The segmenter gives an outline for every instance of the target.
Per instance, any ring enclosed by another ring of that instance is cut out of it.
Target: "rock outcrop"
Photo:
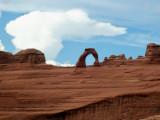
[[[109,60],[115,60],[117,56],[115,55],[111,55],[109,58]]]
[[[85,61],[86,57],[90,54],[92,54],[95,59],[94,66],[100,66],[98,58],[98,55],[95,49],[93,48],[89,48],[85,49],[85,50],[81,56],[80,57],[77,63],[76,62],[76,67],[86,67],[86,65]]]
[[[155,43],[151,43],[147,45],[146,54],[145,52],[145,57],[149,60],[150,60],[151,63],[160,63],[160,45],[154,44]]]
[[[132,57],[130,57],[127,59],[126,59],[124,54],[116,56],[115,55],[111,55],[108,60],[106,56],[104,60],[101,64],[104,65],[118,65],[116,64],[121,65],[134,65],[149,64],[160,64],[160,45],[157,45],[153,43],[151,43],[147,45],[146,54],[145,52],[145,57],[141,56],[138,56],[137,59],[132,59]]]
[[[142,60],[146,58],[142,56],[138,56],[137,58],[138,60]]]
[[[132,59],[131,55],[128,59],[128,60],[132,60]]]
[[[112,65],[118,65],[116,64],[121,65],[123,65],[125,60],[126,60],[125,56],[126,55],[122,54],[117,56],[115,55],[111,55],[107,60],[107,57],[105,57],[105,58],[102,65],[107,65],[105,64]]]
[[[125,55],[126,54],[120,54],[122,55],[118,55],[117,58],[119,60],[126,60]]]
[[[0,64],[6,64],[11,62],[12,53],[7,52],[3,51],[0,51]]]
[[[109,56],[109,59],[104,59],[104,61],[100,64],[105,65],[137,65],[149,63],[148,60],[149,59],[147,59],[142,56],[138,56],[137,59],[132,59],[132,57],[129,57],[127,60],[123,54],[123,58],[122,55],[119,55],[117,56],[113,59],[113,57],[111,60]]]
[[[16,61],[20,63],[32,63],[36,64],[45,63],[45,59],[44,55],[41,51],[34,49],[26,49],[28,50],[23,50],[14,55],[14,57],[15,61]]]
[[[12,55],[12,53],[1,51],[0,52],[0,64],[4,64],[17,63],[27,63],[36,64],[45,63],[45,58],[44,54],[40,51],[35,49],[25,49],[27,50],[23,50],[14,55]]]

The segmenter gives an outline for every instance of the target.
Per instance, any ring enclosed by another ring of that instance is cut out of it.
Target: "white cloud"
[[[62,41],[63,40],[67,38],[78,37],[76,36],[85,38],[88,37],[101,35],[104,36],[114,36],[124,34],[126,33],[126,28],[118,27],[114,26],[110,23],[98,22],[95,20],[88,17],[87,13],[81,10],[69,10],[71,11],[61,12],[43,12],[35,11],[20,17],[15,20],[8,23],[6,27],[6,32],[15,37],[12,40],[13,43],[16,48],[16,49],[20,49],[35,48],[40,50],[45,53],[47,61],[48,60],[54,60],[61,49],[63,48]]]
[[[16,12],[29,12],[37,10],[42,11],[47,11],[64,10],[68,10],[78,8],[86,10],[89,13],[96,16],[102,17],[102,15],[106,19],[105,15],[106,16],[111,19],[111,18],[116,18],[119,23],[126,23],[128,19],[130,23],[131,22],[135,21],[134,23],[138,23],[140,22],[142,23],[147,21],[148,18],[149,23],[156,15],[159,22],[159,17],[155,14],[154,16],[155,10],[155,8],[159,7],[160,1],[158,0],[154,0],[154,2],[150,1],[142,0],[136,0],[132,1],[126,0],[93,0],[66,0],[68,1],[60,0],[0,0],[0,10]],[[116,19],[112,20],[114,21]],[[135,22],[137,21],[138,19],[138,22]],[[120,17],[120,22],[119,20]]]
[[[55,66],[64,67],[71,67],[75,66],[75,65],[67,63],[64,63],[64,64],[51,60],[47,61],[46,60],[46,64],[50,64]]]
[[[137,28],[142,30],[146,30],[154,32],[158,34],[160,34],[159,30],[160,26],[159,22],[160,16],[156,14],[159,10],[160,0],[154,0],[154,2],[153,2],[149,0],[132,0],[134,1],[126,0],[65,0],[67,1],[61,0],[0,0],[0,10],[4,11],[19,12],[25,13],[33,11],[45,11],[49,12],[54,11],[66,11],[68,10],[77,8],[85,10],[91,17],[97,20],[102,21],[106,21],[115,25],[121,26],[125,26],[128,28]]]
[[[105,37],[99,38],[98,37],[99,41],[104,42],[106,42],[114,44],[126,46],[139,47],[146,47],[147,44],[152,43],[160,44],[160,39],[159,41],[160,35],[148,33],[138,32],[140,33],[136,32],[138,33],[131,33],[119,36],[111,37]]]
[[[146,47],[147,44],[152,43],[160,44],[159,37],[160,39],[160,37],[152,34],[137,33],[131,33],[133,34],[129,34],[125,35],[122,39],[123,39],[123,42],[121,41],[118,42],[117,40],[115,43],[123,45],[131,46],[142,47]]]
[[[134,34],[130,34],[126,36],[126,40],[128,40],[130,42],[134,43],[138,45],[145,46],[149,43],[153,43],[160,44],[159,37],[159,36],[154,35],[150,34],[138,33],[132,33]]]
[[[0,51],[4,51],[5,49],[5,48],[2,43],[0,39]]]
[[[85,5],[87,7],[85,8],[90,8],[90,6],[97,6],[113,8],[117,8],[121,6],[123,7],[121,2],[115,3],[117,2],[112,2],[109,0],[93,0],[95,1],[90,0],[86,1],[87,0],[66,0],[68,1],[60,0],[0,0],[0,9],[3,10],[7,11],[22,12],[28,12],[37,10],[46,11],[60,10],[64,10],[78,8],[84,8]]]

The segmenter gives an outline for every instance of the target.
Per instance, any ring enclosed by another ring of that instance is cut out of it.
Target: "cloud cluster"
[[[44,11],[51,11],[61,9],[59,10],[64,10],[77,8],[81,8],[85,9],[85,7],[91,9],[91,6],[100,6],[104,8],[105,7],[113,8],[119,8],[120,5],[121,5],[123,9],[123,4],[120,4],[122,2],[116,1],[118,2],[113,2],[109,0],[93,0],[95,1],[90,0],[86,1],[87,0],[66,0],[68,1],[60,0],[0,0],[0,9],[6,11],[23,12],[28,12],[37,10]],[[126,0],[125,1],[125,3],[127,3]]]
[[[145,19],[145,22],[149,22],[154,18],[159,21],[159,16],[155,15],[156,9],[159,9],[160,1],[158,0],[154,0],[154,2],[147,0],[136,0],[132,1],[124,0],[93,0],[67,0],[68,1],[60,0],[0,0],[0,10],[16,12],[29,12],[38,10],[41,11],[47,11],[64,10],[68,10],[78,8],[83,9],[87,11],[87,13],[97,16],[102,17],[108,17],[112,19],[112,23],[116,21],[117,24],[122,23],[126,24],[127,23],[131,24],[131,22],[135,23],[134,26],[138,23],[144,24],[143,23]]]
[[[53,60],[48,60],[50,61],[46,61],[46,64],[50,64],[55,66],[64,67],[73,67],[74,65],[73,64],[65,63],[64,64],[57,62]]]
[[[2,43],[0,39],[0,51],[4,51],[5,49],[5,48]]]
[[[129,43],[135,44],[137,47],[147,47],[145,46],[149,43],[153,43],[160,44],[160,39],[159,41],[160,36],[156,35],[149,34],[139,33],[131,33],[133,34],[126,35],[126,39],[128,42]]]
[[[134,33],[127,34],[120,36],[116,36],[111,38],[105,37],[101,39],[100,40],[100,41],[107,42],[111,43],[125,46],[140,47],[146,47],[147,44],[152,43],[160,44],[160,39],[159,41],[160,35],[151,34],[151,33],[146,34],[141,32],[136,32]]]
[[[94,36],[112,36],[121,35],[126,33],[126,28],[113,26],[112,24],[103,22],[98,22],[95,20],[88,17],[87,13],[81,10],[72,10],[64,12],[43,12],[37,11],[31,12],[20,17],[15,20],[11,21],[7,24],[6,29],[7,33],[14,37],[12,40],[13,44],[17,49],[21,49],[34,48],[38,49],[45,53],[47,61],[48,60],[54,60],[59,52],[63,47],[62,42],[62,40],[66,39],[72,39],[72,37],[80,37],[84,38]]]

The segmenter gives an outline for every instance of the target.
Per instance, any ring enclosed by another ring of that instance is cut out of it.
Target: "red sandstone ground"
[[[152,64],[135,66],[131,65],[108,65],[100,67],[74,68],[64,68],[56,67],[49,65],[41,64],[37,65],[25,64],[0,64],[0,120],[69,120],[137,120],[146,118],[146,120],[153,120],[148,117],[160,114],[160,64]],[[159,118],[155,118],[155,120],[159,120]],[[106,118],[105,112],[107,116]]]

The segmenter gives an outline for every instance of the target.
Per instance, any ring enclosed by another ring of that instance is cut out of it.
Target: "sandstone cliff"
[[[160,94],[158,93],[150,93],[148,94],[142,93],[138,94],[131,94],[119,96],[112,98],[108,98],[105,100],[100,101],[96,103],[91,104],[77,109],[65,111],[57,114],[48,114],[36,115],[28,118],[31,120],[56,120],[137,120],[151,116],[156,114],[160,114],[160,109],[159,111],[160,105]]]

